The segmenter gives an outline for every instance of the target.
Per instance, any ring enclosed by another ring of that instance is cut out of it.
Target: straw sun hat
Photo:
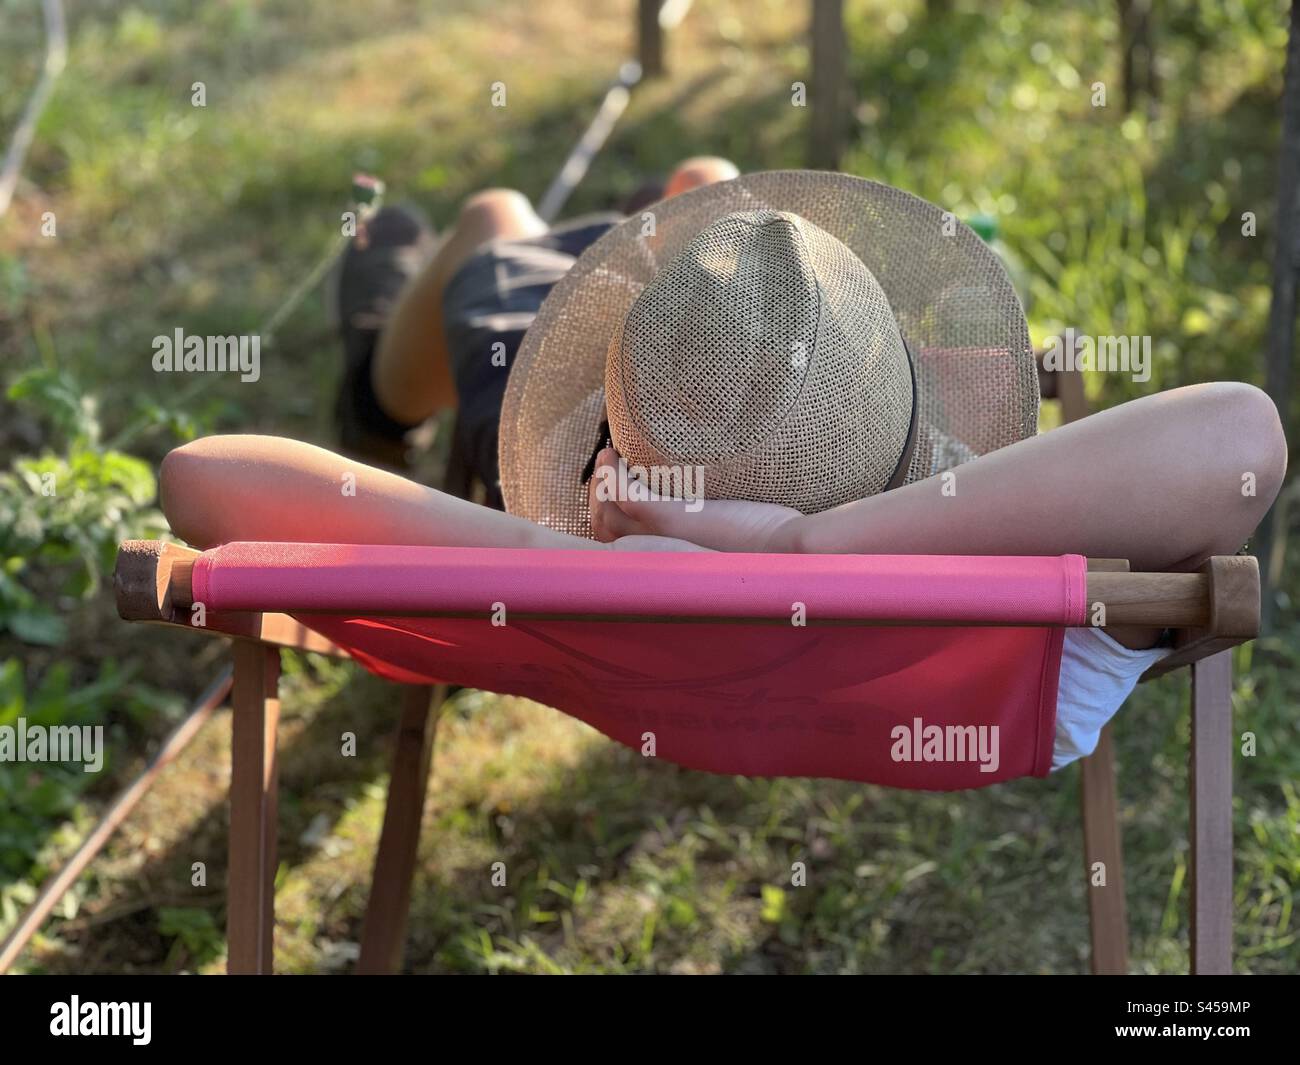
[[[773,501],[811,513],[923,478],[1036,433],[1039,390],[1024,314],[1003,265],[978,235],[936,206],[884,184],[828,172],[764,172],[702,187],[653,205],[596,240],[551,291],[521,344],[509,378],[501,415],[499,461],[508,511],[576,535],[591,536],[584,470],[608,427],[614,445],[630,465],[703,469],[703,497]]]

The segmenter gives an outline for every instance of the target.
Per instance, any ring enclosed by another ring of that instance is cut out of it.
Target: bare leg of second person
[[[376,397],[387,415],[399,422],[415,425],[438,410],[454,407],[457,401],[451,374],[442,311],[443,292],[448,282],[471,255],[490,240],[526,240],[546,234],[548,228],[524,194],[508,188],[491,188],[475,194],[465,202],[455,224],[432,259],[402,293],[381,338],[372,369],[372,380]],[[738,176],[737,166],[725,159],[710,155],[685,159],[674,168],[664,189],[667,197]]]
[[[477,192],[464,203],[456,222],[430,261],[404,290],[381,337],[371,373],[375,394],[385,412],[398,422],[417,424],[438,410],[457,405],[442,317],[443,289],[459,267],[482,245],[496,239],[525,239],[543,235],[548,229],[523,193],[503,188]]]

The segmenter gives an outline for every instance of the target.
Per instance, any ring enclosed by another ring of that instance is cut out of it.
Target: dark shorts
[[[471,470],[487,488],[488,503],[501,507],[497,453],[499,418],[509,372],[521,342],[548,293],[576,261],[581,252],[622,219],[616,214],[587,215],[556,227],[540,238],[491,242],[473,254],[448,281],[443,293],[443,315],[452,373],[459,400],[457,431]]]

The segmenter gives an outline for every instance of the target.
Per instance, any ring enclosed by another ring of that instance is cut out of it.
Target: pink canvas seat
[[[747,775],[832,777],[900,787],[951,790],[1046,773],[1050,767],[1063,626],[1085,624],[1086,563],[1082,557],[815,556],[559,551],[257,543],[237,543],[201,553],[192,565],[191,594],[210,611],[288,611],[382,677],[406,683],[447,683],[528,697],[566,711],[620,742],[690,768]]]

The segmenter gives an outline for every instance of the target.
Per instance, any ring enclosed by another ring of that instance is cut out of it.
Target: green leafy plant
[[[196,968],[220,956],[225,948],[225,932],[218,925],[211,910],[194,907],[162,907],[158,912],[159,933],[174,940],[168,957],[169,963],[179,962],[182,953],[187,957],[191,965]]]
[[[143,460],[102,444],[100,423],[94,398],[79,391],[67,375],[45,368],[22,375],[7,390],[9,401],[27,405],[50,422],[62,446],[33,457],[19,457],[0,476],[0,628],[30,644],[55,645],[66,639],[66,625],[55,605],[60,597],[87,598],[97,593],[112,566],[117,544],[126,538],[161,534],[166,528],[161,515],[152,505],[157,485],[150,466]]]
[[[163,534],[166,524],[153,504],[157,485],[149,463],[104,443],[97,404],[67,373],[42,367],[19,376],[6,391],[7,399],[40,419],[48,428],[48,445],[39,455],[18,457],[0,475],[0,632],[26,644],[53,647],[67,640],[67,616],[76,605],[97,595],[111,570],[118,542],[126,538]],[[30,726],[106,725],[105,768],[114,745],[108,741],[133,721],[172,714],[180,707],[177,699],[133,682],[133,672],[107,657],[87,669],[72,659],[56,659],[34,680],[25,656],[0,658],[0,726],[15,726],[20,717]],[[84,816],[80,807],[88,788],[104,774],[85,772],[82,763],[0,761],[0,930],[11,925],[56,856],[59,827]],[[130,428],[172,424],[164,411],[146,409]]]
[[[52,829],[71,815],[79,797],[94,777],[80,764],[49,762],[36,764],[0,761],[0,879],[23,876],[31,872],[34,856]],[[14,726],[21,716],[29,726],[72,726],[96,723],[104,699],[119,686],[120,678],[115,667],[108,666],[97,682],[71,692],[69,667],[61,663],[50,669],[31,693],[26,690],[20,662],[12,657],[0,665],[0,726]]]

